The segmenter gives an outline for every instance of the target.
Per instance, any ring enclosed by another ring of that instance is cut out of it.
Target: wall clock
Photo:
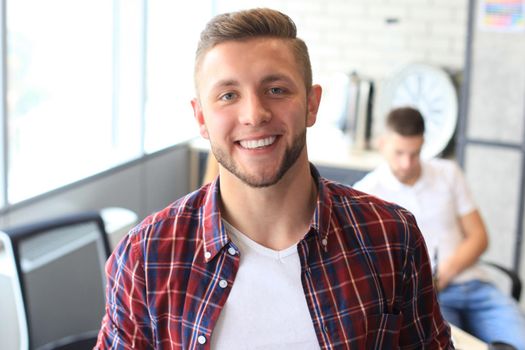
[[[456,89],[449,74],[443,70],[432,65],[416,63],[407,65],[388,80],[382,93],[381,106],[382,117],[386,117],[389,110],[396,107],[409,106],[417,108],[425,118],[425,142],[421,154],[421,158],[428,159],[438,155],[445,149],[454,134],[458,117],[458,99]]]

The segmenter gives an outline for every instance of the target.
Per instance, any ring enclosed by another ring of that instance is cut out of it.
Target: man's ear
[[[385,145],[386,139],[385,141],[386,135],[384,133],[378,137],[377,142],[377,146],[379,151],[382,151]]]
[[[377,148],[379,152],[384,154],[385,150],[387,147],[389,143],[389,141],[392,136],[391,131],[389,130],[383,130],[383,131],[377,139]]]
[[[194,116],[199,126],[199,131],[201,136],[206,139],[209,139],[209,135],[206,126],[205,122],[201,105],[197,98],[195,98],[191,100],[191,104],[194,112]]]
[[[307,127],[310,127],[314,125],[316,121],[318,111],[320,104],[322,92],[322,89],[320,85],[313,85],[310,90],[307,101],[308,105],[307,118]]]

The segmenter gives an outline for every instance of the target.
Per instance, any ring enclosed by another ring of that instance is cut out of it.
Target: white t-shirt
[[[427,161],[421,161],[422,167],[422,174],[416,183],[410,186],[402,183],[395,177],[386,162],[357,182],[353,187],[358,190],[374,195],[388,201],[396,203],[412,212],[424,237],[432,263],[436,249],[439,260],[448,258],[464,238],[460,225],[459,218],[474,211],[476,207],[462,173],[457,164],[449,160],[441,159],[434,159]],[[475,265],[466,269],[453,280],[454,283],[460,283],[475,279],[485,279],[485,275],[479,267]]]
[[[220,350],[225,349],[283,349],[300,350],[320,349],[305,297],[301,281],[301,267],[296,244],[284,250],[276,251],[265,247],[250,239],[223,220],[230,238],[240,252],[240,265],[232,289],[221,313],[211,338],[211,348]]]

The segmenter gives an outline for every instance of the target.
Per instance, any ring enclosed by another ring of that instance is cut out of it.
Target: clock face
[[[456,90],[448,74],[442,70],[433,66],[424,64],[411,64],[396,74],[386,85],[382,107],[382,116],[385,117],[392,108],[406,106],[417,108],[423,116],[425,121],[425,142],[421,154],[422,158],[431,158],[442,152],[449,142],[454,133],[457,122],[458,106]]]

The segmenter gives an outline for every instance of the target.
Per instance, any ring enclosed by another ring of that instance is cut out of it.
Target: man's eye
[[[284,93],[284,89],[277,87],[273,87],[269,89],[270,94],[282,94]]]
[[[221,94],[220,99],[225,101],[229,101],[234,99],[235,95],[234,93],[227,93],[222,95]]]

